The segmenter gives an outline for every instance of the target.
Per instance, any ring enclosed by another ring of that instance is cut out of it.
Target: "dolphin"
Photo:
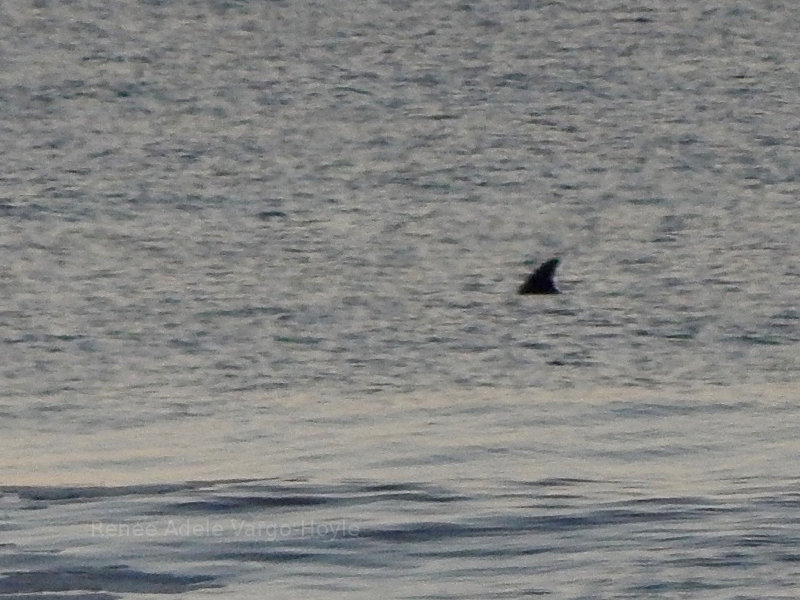
[[[560,261],[558,258],[552,258],[542,264],[534,271],[518,289],[519,294],[557,294],[561,292],[554,286],[553,277],[556,269]]]

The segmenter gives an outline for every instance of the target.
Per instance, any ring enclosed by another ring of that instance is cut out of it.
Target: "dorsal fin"
[[[560,261],[558,258],[551,258],[536,269],[519,288],[518,294],[557,294],[561,292],[554,286],[553,278],[555,271]]]

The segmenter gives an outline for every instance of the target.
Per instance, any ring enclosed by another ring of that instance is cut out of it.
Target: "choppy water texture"
[[[100,599],[195,596],[302,598],[794,598],[798,587],[798,413],[800,125],[799,10],[793,3],[562,2],[61,2],[12,0],[0,6],[0,184],[0,533],[0,597]],[[559,255],[559,297],[518,297],[515,289],[536,263]]]

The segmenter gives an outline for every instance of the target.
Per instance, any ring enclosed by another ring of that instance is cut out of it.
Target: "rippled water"
[[[516,395],[500,390],[469,394],[397,396],[375,408],[362,399],[296,402],[293,406],[255,406],[239,415],[196,418],[191,427],[169,422],[77,438],[73,448],[28,460],[54,472],[53,478],[87,477],[84,484],[5,486],[0,501],[5,518],[0,593],[45,594],[86,589],[86,598],[137,597],[141,594],[210,592],[225,597],[306,597],[481,598],[485,597],[648,598],[791,598],[798,588],[798,549],[797,398],[795,390],[759,387],[683,396],[628,390],[598,390],[592,395]],[[111,471],[121,480],[118,485],[88,485]],[[227,480],[191,481],[198,474],[226,476]],[[29,440],[21,455],[40,444]],[[160,475],[164,483],[140,483]]]
[[[790,2],[736,4],[495,2],[137,2],[118,5],[38,1],[5,3],[0,10],[0,127],[3,133],[0,203],[0,338],[3,360],[0,369],[0,597],[142,598],[155,594],[306,597],[792,598],[798,583],[797,371],[800,330],[798,247],[799,12]],[[558,297],[518,297],[514,291],[529,271],[549,256],[560,256]]]

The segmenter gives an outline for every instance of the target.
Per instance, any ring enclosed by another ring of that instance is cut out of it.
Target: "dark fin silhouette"
[[[536,269],[519,288],[518,294],[557,294],[561,292],[554,286],[553,277],[556,269],[560,261],[558,258],[551,258]]]

